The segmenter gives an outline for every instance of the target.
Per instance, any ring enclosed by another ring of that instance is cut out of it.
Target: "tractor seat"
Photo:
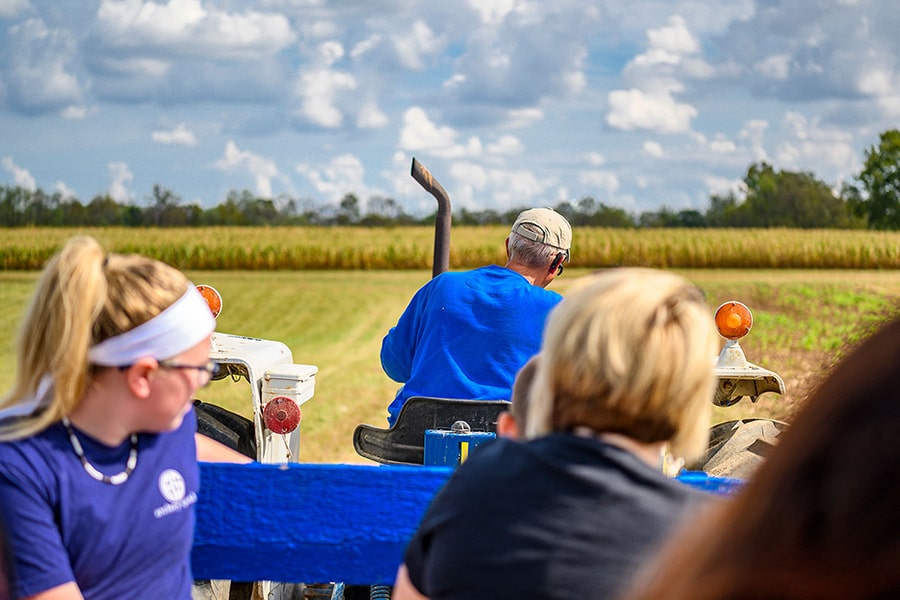
[[[359,455],[383,464],[423,464],[425,430],[449,430],[455,421],[466,421],[473,432],[496,432],[498,414],[510,408],[510,402],[505,400],[471,400],[425,397],[410,397],[403,406],[393,426],[387,429],[378,428],[367,424],[358,424],[353,435],[353,445]]]

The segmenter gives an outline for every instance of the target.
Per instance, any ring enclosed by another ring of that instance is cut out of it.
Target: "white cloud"
[[[60,115],[63,119],[70,120],[81,120],[85,119],[90,111],[86,106],[80,105],[79,106],[71,105],[66,107],[61,111]]]
[[[518,2],[508,11],[500,5],[488,3],[479,15],[496,22],[488,25],[480,19],[476,22],[467,21],[465,33],[447,41],[446,46],[462,53],[453,57],[453,74],[444,78],[447,91],[458,101],[503,109],[540,107],[545,102],[563,98],[575,98],[584,90],[587,82],[585,71],[590,55],[591,26],[596,24],[591,11],[570,6],[532,2]]]
[[[28,0],[0,0],[0,18],[13,18],[31,9],[31,6]]]
[[[161,79],[170,73],[173,65],[172,61],[155,58],[136,57],[108,56],[98,60],[98,63],[104,70],[110,74],[122,76],[139,76],[143,78]]]
[[[538,108],[523,108],[510,110],[508,114],[508,121],[507,125],[512,128],[525,128],[543,120],[545,116],[544,111]]]
[[[441,40],[423,20],[416,20],[413,24],[411,29],[393,37],[392,42],[402,64],[411,70],[421,70],[425,67],[424,57],[429,57],[437,53],[442,47]]]
[[[165,3],[145,2],[138,0],[102,0],[96,16],[97,33],[104,42],[116,47],[165,49],[166,54],[202,56],[219,59],[226,57],[234,59],[247,59],[275,53],[293,43],[296,38],[285,15],[247,10],[240,13],[220,10],[209,3],[205,4],[199,0],[169,0]]]
[[[754,162],[764,161],[768,161],[768,153],[765,147],[765,134],[768,129],[769,125],[767,121],[759,119],[748,120],[741,129],[738,135],[740,139],[747,140],[750,145],[750,149]]]
[[[187,128],[186,124],[182,122],[177,125],[174,129],[168,131],[162,130],[152,132],[151,139],[155,142],[166,144],[171,144],[187,146],[196,146],[198,142],[193,132]]]
[[[716,194],[714,195],[725,196],[732,194],[739,196],[744,192],[744,184],[742,180],[738,179],[730,179],[712,175],[708,175],[703,178],[703,182],[709,195]]]
[[[6,33],[4,53],[8,57],[13,57],[7,68],[7,93],[14,103],[28,110],[44,110],[59,109],[70,104],[77,104],[81,98],[81,87],[71,68],[72,57],[76,51],[75,43],[70,33],[64,30],[50,29],[39,19],[29,19],[9,27]]]
[[[294,89],[301,99],[301,106],[297,113],[314,124],[326,128],[337,128],[343,123],[343,113],[336,103],[336,98],[341,91],[357,89],[357,82],[353,76],[346,73],[322,69],[315,71],[301,73],[299,80]]]
[[[673,15],[665,26],[655,29],[648,30],[647,35],[650,47],[678,54],[693,54],[699,52],[700,44],[688,29],[684,18],[679,15]]]
[[[366,197],[365,169],[360,159],[352,154],[343,154],[332,159],[327,166],[318,168],[306,163],[298,164],[294,170],[309,180],[315,189],[333,201],[337,201],[348,193],[353,193],[362,198]]]
[[[54,192],[58,193],[63,199],[68,200],[72,199],[77,198],[77,194],[62,181],[58,181],[53,185]]]
[[[476,210],[481,210],[488,206],[502,210],[529,204],[540,198],[546,203],[545,196],[553,184],[551,180],[543,180],[529,170],[519,169],[486,168],[479,164],[466,161],[452,163],[450,170],[450,178],[453,184],[444,184],[448,190],[454,190],[453,199],[454,206],[464,207]]]
[[[858,76],[857,81],[858,90],[862,93],[869,95],[878,96],[895,93],[896,88],[894,80],[894,74],[890,69],[880,65],[871,65],[862,69]]]
[[[584,155],[584,159],[589,165],[594,166],[601,166],[606,164],[606,158],[601,154],[597,152],[589,152]]]
[[[293,89],[300,102],[300,107],[296,110],[297,115],[315,125],[326,128],[336,128],[341,126],[344,118],[344,112],[339,103],[343,93],[354,90],[359,86],[354,76],[348,73],[330,69],[334,64],[344,56],[344,50],[341,44],[332,40],[318,45],[316,58],[309,67],[302,68]],[[361,116],[359,122],[371,127],[370,122],[379,122],[378,115],[370,111]],[[367,121],[368,117],[375,121]]]
[[[852,137],[848,132],[828,127],[822,127],[817,119],[808,119],[798,112],[790,112],[785,115],[785,131],[792,134],[792,139],[783,140],[778,146],[775,155],[779,168],[786,169],[812,170],[812,166],[829,165],[829,171],[836,173],[839,179],[846,176],[857,166],[858,156],[852,144]]]
[[[468,0],[469,8],[474,10],[478,16],[482,24],[492,26],[499,24],[508,15],[512,12],[516,5],[515,0]]]
[[[524,150],[524,146],[520,140],[514,136],[510,135],[503,135],[495,142],[487,144],[486,149],[487,154],[508,156],[521,154]]]
[[[662,157],[664,153],[662,146],[658,142],[649,140],[643,143],[642,148],[643,153],[647,156],[654,157]]]
[[[14,185],[32,192],[36,191],[37,187],[35,179],[28,170],[17,165],[14,161],[12,157],[4,156],[0,162],[4,169],[12,175]]]
[[[383,127],[388,124],[388,118],[373,101],[363,103],[359,111],[357,117],[357,126],[362,129],[375,129]]]
[[[714,152],[724,154],[735,152],[737,148],[736,144],[721,134],[717,134],[709,144],[709,148]]]
[[[593,188],[598,189],[606,193],[613,193],[619,190],[620,184],[618,177],[612,171],[604,170],[595,170],[591,171],[583,171],[579,173],[579,182],[584,185]]]
[[[856,87],[860,93],[873,98],[886,117],[894,119],[900,117],[900,77],[893,66],[869,63],[861,67],[857,80]]]
[[[118,203],[129,203],[132,199],[132,195],[127,186],[135,177],[125,162],[110,162],[107,166],[111,182],[107,191],[110,197]]]
[[[606,122],[615,129],[628,130],[642,129],[666,133],[677,133],[690,131],[692,118],[697,115],[697,110],[689,104],[678,103],[668,92],[649,93],[635,88],[628,90],[616,90],[609,93],[608,98],[610,109],[606,117]]]
[[[689,30],[683,17],[674,14],[665,26],[647,31],[648,46],[645,52],[636,56],[626,67],[625,72],[630,73],[640,80],[651,80],[656,77],[670,75],[677,71],[682,74],[694,78],[706,78],[712,76],[715,71],[699,54],[701,50],[700,42]]]
[[[792,59],[790,55],[786,54],[779,54],[767,57],[754,65],[755,70],[765,77],[778,80],[786,80],[790,74],[790,68]]]
[[[383,34],[372,34],[361,42],[358,43],[351,49],[350,54],[351,58],[357,59],[363,57],[381,44],[384,38]]]
[[[405,112],[403,118],[403,127],[400,134],[399,145],[401,149],[411,152],[421,152],[443,158],[476,157],[482,155],[482,145],[478,138],[472,137],[465,143],[457,142],[458,133],[452,128],[445,126],[438,126],[430,120],[424,110],[418,107],[412,107]]]
[[[246,171],[255,179],[257,193],[263,198],[272,198],[272,179],[279,176],[279,171],[274,162],[266,158],[248,151],[240,150],[233,141],[229,140],[226,145],[225,152],[222,158],[214,163],[217,169],[227,172]]]

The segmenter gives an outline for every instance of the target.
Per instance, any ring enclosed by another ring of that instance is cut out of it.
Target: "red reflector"
[[[278,396],[269,401],[265,407],[263,417],[265,423],[268,429],[277,434],[284,434],[289,433],[297,428],[301,420],[301,410],[294,400],[285,396]]]

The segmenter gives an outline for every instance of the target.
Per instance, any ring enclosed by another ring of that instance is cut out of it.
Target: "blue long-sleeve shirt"
[[[515,374],[539,349],[544,326],[548,313],[563,298],[558,293],[533,285],[517,272],[498,266],[489,266],[469,271],[444,273],[432,279],[415,294],[397,323],[383,339],[380,357],[383,368],[390,378],[403,384],[389,408],[389,423],[393,424],[404,402],[413,395],[448,398],[509,400]]]

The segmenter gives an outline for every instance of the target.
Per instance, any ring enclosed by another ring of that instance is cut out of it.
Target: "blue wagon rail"
[[[406,546],[430,501],[452,472],[452,467],[325,464],[245,465],[203,463],[192,558],[195,579],[229,579],[234,581],[337,582],[360,585],[392,584]],[[740,481],[707,477],[703,473],[689,472],[680,477],[685,483],[720,494],[731,493]]]

